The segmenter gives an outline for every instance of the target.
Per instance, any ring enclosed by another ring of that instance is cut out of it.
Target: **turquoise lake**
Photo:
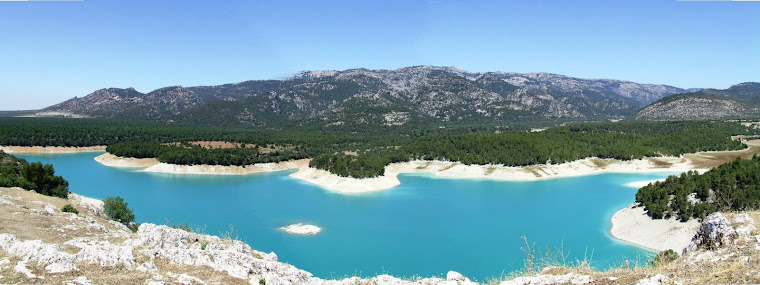
[[[525,246],[523,235],[540,249],[562,247],[569,260],[590,258],[593,266],[602,269],[621,265],[626,260],[644,262],[650,252],[615,239],[609,233],[611,215],[633,202],[636,190],[623,185],[629,182],[662,178],[673,173],[631,174],[605,174],[527,182],[512,182],[466,179],[442,179],[424,175],[400,175],[401,185],[390,190],[360,195],[343,195],[288,177],[289,171],[243,176],[210,176],[154,174],[103,166],[93,160],[97,153],[43,155],[13,154],[28,160],[54,164],[57,174],[70,181],[70,191],[99,199],[117,195],[123,197],[134,211],[138,221],[160,224],[183,223],[203,228],[207,234],[221,235],[233,227],[237,236],[257,250],[276,253],[280,259],[323,278],[385,274],[407,277],[416,276],[444,276],[448,270],[455,270],[473,279],[482,281],[521,269],[525,255],[520,249]],[[284,233],[277,228],[299,222],[317,225],[324,229],[316,236],[297,236]]]

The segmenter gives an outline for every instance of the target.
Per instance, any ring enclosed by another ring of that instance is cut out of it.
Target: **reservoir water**
[[[102,200],[108,196],[121,196],[130,204],[139,222],[183,224],[204,228],[207,234],[222,235],[234,228],[233,235],[261,251],[274,251],[280,259],[323,278],[385,274],[405,277],[420,276],[444,276],[448,270],[455,270],[473,279],[482,281],[522,269],[525,255],[521,249],[525,247],[524,237],[539,250],[561,248],[568,261],[589,259],[592,266],[602,269],[619,266],[627,260],[643,263],[651,252],[614,239],[609,233],[611,216],[618,210],[633,202],[636,190],[623,185],[630,182],[663,178],[672,173],[634,174],[605,174],[527,182],[512,182],[466,179],[443,179],[422,175],[400,175],[401,185],[390,190],[360,195],[336,194],[316,186],[288,177],[289,171],[243,176],[210,176],[154,174],[104,166],[92,160],[98,153],[80,154],[13,154],[28,160],[54,164],[57,174],[70,181],[70,191]],[[299,222],[317,225],[324,229],[316,236],[297,236],[287,234],[277,228]]]

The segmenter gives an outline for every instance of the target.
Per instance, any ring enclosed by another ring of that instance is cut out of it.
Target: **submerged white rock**
[[[285,227],[281,227],[280,229],[286,232],[291,234],[310,235],[314,235],[318,233],[322,230],[320,227],[313,225],[306,224],[300,223],[296,223],[298,224],[293,224]]]

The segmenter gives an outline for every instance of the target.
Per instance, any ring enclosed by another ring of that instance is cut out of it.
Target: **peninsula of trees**
[[[663,182],[657,182],[641,188],[636,195],[636,202],[640,203],[651,217],[656,219],[676,217],[682,221],[692,218],[703,218],[707,215],[716,212],[751,210],[760,209],[760,157],[756,155],[752,159],[746,160],[739,158],[735,161],[721,165],[701,175],[694,171],[683,173],[679,176],[670,176]]]

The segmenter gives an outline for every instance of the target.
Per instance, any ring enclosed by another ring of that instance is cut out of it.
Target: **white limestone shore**
[[[327,172],[329,171],[308,167],[307,163],[305,167],[300,168],[297,172],[290,174],[290,177],[296,178],[322,187],[338,193],[347,194],[357,194],[385,190],[395,187],[401,184],[397,177],[398,173],[389,171],[390,166],[386,167],[386,171],[385,175],[377,177],[360,179],[348,177],[343,177]]]
[[[282,230],[286,232],[291,234],[306,235],[313,235],[318,234],[323,229],[319,227],[318,226],[300,223],[295,223],[297,224],[293,224],[283,227],[279,229]]]
[[[113,167],[136,168],[142,168],[142,172],[174,174],[213,175],[244,175],[257,173],[261,173],[308,167],[309,159],[294,160],[275,163],[261,163],[252,165],[240,166],[204,165],[179,165],[163,163],[154,158],[130,158],[120,157],[109,153],[105,153],[94,158],[94,160],[104,165]]]
[[[7,153],[27,153],[40,154],[49,153],[53,154],[55,153],[59,154],[68,153],[76,153],[99,152],[103,152],[106,150],[106,146],[73,147],[45,146],[0,146],[0,150],[1,150]]]
[[[272,172],[299,168],[308,166],[309,159],[302,159],[272,163],[259,163],[251,165],[241,166],[202,165],[180,165],[164,163],[159,163],[146,168],[141,171],[146,172],[156,173],[179,174],[208,175],[244,175],[258,173]]]
[[[338,176],[327,171],[305,167],[299,168],[299,171],[289,176],[321,186],[332,191],[347,194],[364,193],[389,189],[401,184],[396,175],[403,173],[417,173],[428,174],[442,178],[489,179],[509,181],[532,181],[564,177],[570,177],[604,173],[634,173],[657,172],[681,172],[696,169],[689,159],[682,157],[659,157],[625,161],[610,159],[588,158],[561,164],[547,164],[519,167],[510,167],[498,165],[465,165],[459,162],[414,160],[409,162],[396,163],[386,166],[384,175],[376,178],[360,179]]]
[[[656,182],[661,182],[665,181],[664,177],[663,179],[659,179],[643,181],[636,181],[625,184],[626,187],[637,188],[641,188],[645,186],[647,186]]]
[[[564,177],[570,177],[606,173],[683,172],[693,170],[704,172],[709,168],[720,163],[717,157],[724,156],[734,157],[750,155],[759,152],[758,148],[754,147],[743,150],[716,152],[705,152],[683,155],[679,157],[650,157],[636,160],[624,161],[612,159],[588,158],[561,164],[545,164],[520,167],[511,167],[499,165],[465,165],[459,162],[418,160],[387,165],[384,176],[362,179],[337,176],[326,171],[308,167],[309,159],[241,166],[191,165],[178,165],[161,163],[154,159],[139,159],[119,157],[106,153],[94,159],[107,166],[144,168],[144,172],[176,174],[243,175],[292,169],[299,169],[290,176],[322,187],[331,191],[344,194],[357,194],[385,190],[401,185],[396,175],[403,173],[421,173],[443,178],[489,179],[511,181],[532,181]],[[652,181],[628,185],[632,187],[641,187]]]
[[[612,226],[610,232],[613,237],[642,247],[658,251],[663,251],[671,249],[679,254],[689,244],[701,223],[696,219],[692,219],[687,222],[679,222],[676,218],[664,219],[653,219],[647,216],[643,207],[637,207],[633,204],[615,213],[611,219]]]
[[[159,163],[157,159],[153,158],[129,158],[116,156],[109,153],[105,153],[94,158],[94,160],[106,166],[114,167],[133,168],[146,168],[155,165]]]

